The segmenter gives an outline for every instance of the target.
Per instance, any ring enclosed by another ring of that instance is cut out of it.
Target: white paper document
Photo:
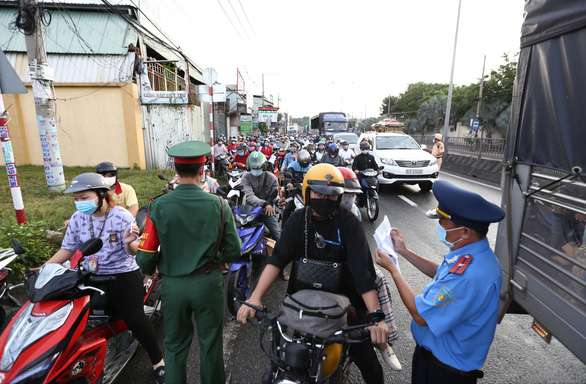
[[[395,264],[401,274],[401,271],[398,260],[398,257],[394,249],[394,246],[390,234],[392,227],[389,220],[386,214],[382,222],[376,230],[373,236],[377,244],[377,247],[381,249],[384,252],[390,255],[392,260]]]

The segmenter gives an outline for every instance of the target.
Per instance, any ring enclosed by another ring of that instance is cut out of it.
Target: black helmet
[[[117,167],[111,162],[102,162],[97,165],[96,169],[96,173],[100,173],[99,174],[112,172],[113,173],[117,173]]]
[[[350,143],[346,140],[342,140],[340,144],[340,145],[344,146],[344,145],[348,146],[349,144]]]
[[[299,164],[302,168],[305,168],[309,166],[311,160],[311,156],[309,152],[306,150],[301,150],[298,155],[297,160]]]
[[[329,145],[328,149],[328,153],[333,157],[337,156],[339,152],[339,148],[337,144],[333,143]]]
[[[360,149],[363,150],[369,150],[370,148],[370,144],[366,141],[362,141],[360,144]]]
[[[244,143],[240,143],[237,147],[237,151],[246,151],[247,149],[247,145]]]
[[[75,177],[71,182],[68,188],[63,193],[70,193],[83,191],[88,190],[96,190],[98,193],[101,189],[106,192],[110,190],[106,180],[103,176],[97,173],[84,173]]]

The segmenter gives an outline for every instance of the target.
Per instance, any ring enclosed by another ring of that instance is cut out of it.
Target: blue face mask
[[[240,156],[243,156],[244,154],[244,152],[243,151],[239,151],[236,153]]]
[[[447,230],[443,228],[439,222],[438,222],[436,226],[436,232],[438,237],[440,241],[450,248],[451,248],[457,243],[463,239],[461,238],[453,243],[450,242],[446,240],[447,232],[448,232],[464,228],[465,227],[460,227]]]
[[[250,171],[252,175],[258,177],[262,175],[263,171],[264,170],[260,169],[257,170],[254,169]]]
[[[95,203],[95,199],[94,199],[92,200],[91,200],[75,202],[75,207],[76,205],[77,210],[84,214],[89,215],[93,214],[97,209],[97,205]]]

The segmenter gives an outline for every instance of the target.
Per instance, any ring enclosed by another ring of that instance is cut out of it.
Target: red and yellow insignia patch
[[[442,287],[439,291],[434,298],[433,302],[434,306],[441,306],[446,305],[451,302],[455,300],[455,298],[452,293],[447,287],[443,286]]]

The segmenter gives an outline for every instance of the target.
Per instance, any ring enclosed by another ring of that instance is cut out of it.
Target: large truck
[[[348,121],[344,112],[323,112],[311,118],[311,126],[312,132],[317,131],[319,135],[329,137],[337,133],[343,133],[348,132]]]
[[[499,322],[506,313],[529,313],[534,319],[532,326],[548,343],[553,335],[582,361],[586,363],[586,204],[586,48],[586,0],[541,0],[526,2],[519,57],[504,161],[502,206],[506,213],[506,219],[499,225],[495,250],[502,266],[503,278]]]

